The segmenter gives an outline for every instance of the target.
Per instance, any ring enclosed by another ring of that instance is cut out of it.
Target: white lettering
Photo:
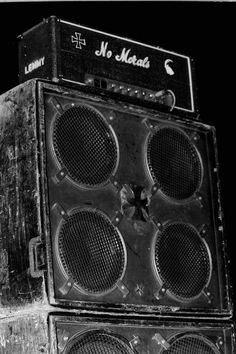
[[[141,67],[147,69],[150,67],[150,62],[148,56],[143,59],[137,58],[137,56],[135,55],[131,55],[131,49],[129,48],[130,49],[123,48],[120,54],[115,55],[115,59],[116,61],[125,63],[131,65]],[[112,57],[113,53],[110,49],[109,51],[108,48],[109,43],[107,42],[102,41],[100,47],[100,49],[95,51],[95,55],[98,56],[104,57],[109,59]]]
[[[43,58],[40,58],[31,63],[26,66],[25,67],[25,74],[28,74],[38,68],[44,65],[45,63],[45,57],[41,57]]]
[[[104,43],[104,41],[102,41],[101,44],[100,50],[96,50],[95,53],[95,55],[104,57],[111,58],[112,54],[112,52],[113,51],[109,50],[107,52],[108,42]]]
[[[143,66],[144,64],[145,68],[148,68],[146,69],[150,68],[150,64],[149,59],[148,57],[145,57],[143,61]]]
[[[129,48],[130,49],[123,48],[121,52],[121,53],[116,55],[115,58],[116,61],[136,66],[138,66],[141,68],[149,69],[150,67],[150,62],[148,56],[143,59],[138,59],[136,55],[130,55],[131,49]],[[109,43],[107,42],[102,41],[100,47],[100,49],[95,51],[95,55],[99,57],[102,57],[110,59],[112,57],[113,53],[110,49],[109,51],[108,48]]]
[[[137,59],[135,55],[133,56],[128,58],[128,63],[134,65],[136,65],[136,61]]]
[[[149,58],[147,57],[146,57],[143,59],[137,59],[137,55],[129,56],[132,49],[128,49],[124,48],[123,49],[120,55],[116,55],[115,58],[116,60],[120,62],[124,62],[131,65],[142,67],[148,69],[150,66]]]
[[[126,62],[127,64],[128,55],[130,51],[130,49],[126,51],[126,47],[125,49],[124,47],[120,55],[116,55],[115,59],[118,61]]]

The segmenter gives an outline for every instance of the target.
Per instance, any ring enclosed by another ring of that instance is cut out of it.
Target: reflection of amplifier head
[[[21,83],[33,78],[39,78],[53,80],[70,86],[81,84],[94,87],[104,94],[120,95],[124,99],[138,99],[140,104],[151,103],[160,105],[160,109],[169,110],[191,116],[197,116],[194,82],[192,75],[193,69],[193,60],[188,56],[163,49],[159,47],[149,45],[113,35],[72,23],[71,23],[52,16],[30,29],[19,37],[19,78]]]
[[[18,293],[23,295],[16,302],[29,302],[47,292],[50,304],[73,308],[88,308],[128,312],[157,313],[198,316],[230,316],[229,286],[225,258],[216,151],[214,128],[149,109],[102,97],[83,91],[73,91],[58,85],[32,80],[3,95],[1,99],[1,116],[2,142],[1,163],[4,167],[1,180],[2,214],[0,239],[8,264],[4,287],[4,297],[6,304],[11,304]],[[42,281],[46,280],[46,290]]]

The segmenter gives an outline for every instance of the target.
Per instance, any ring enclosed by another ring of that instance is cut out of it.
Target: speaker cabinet
[[[48,301],[52,305],[70,308],[87,308],[106,311],[138,312],[182,316],[231,316],[231,308],[219,187],[215,132],[214,127],[127,103],[106,98],[87,89],[74,90],[58,85],[38,80],[31,80],[0,96],[1,148],[0,160],[1,166],[1,271],[2,308]]]
[[[169,354],[181,354],[185,353],[198,354],[202,353],[211,354],[229,354],[234,352],[234,330],[232,324],[224,324],[200,323],[196,324],[185,322],[176,322],[166,321],[154,323],[149,321],[129,320],[112,321],[108,320],[101,321],[92,319],[86,319],[58,316],[51,316],[50,321],[55,337],[53,343],[54,351],[57,347],[57,353],[69,354],[76,353],[95,353],[140,354],[158,354],[162,353]]]
[[[235,329],[231,322],[220,322],[216,324],[209,322],[199,323],[172,321],[168,320],[162,321],[155,321],[135,319],[130,320],[124,317],[114,318],[108,318],[99,316],[85,315],[81,314],[77,316],[67,313],[62,313],[58,314],[41,310],[16,316],[0,319],[0,354],[88,354],[98,353],[106,354],[110,353],[115,354],[181,354],[185,353],[198,354],[233,354],[235,351]]]

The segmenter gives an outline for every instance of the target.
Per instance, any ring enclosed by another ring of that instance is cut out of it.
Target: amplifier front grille
[[[165,127],[158,130],[149,137],[147,148],[147,158],[149,170],[154,181],[165,195],[176,200],[182,200],[190,198],[198,189],[201,182],[202,172],[201,161],[195,148],[186,134],[178,129]]]
[[[157,236],[155,247],[155,263],[158,274],[166,288],[174,295],[183,299],[189,299],[198,296],[206,286],[210,277],[211,267],[210,259],[207,248],[197,231],[192,225],[180,222],[176,222],[167,225],[163,229]]]
[[[219,350],[216,347],[210,340],[205,337],[199,335],[191,334],[185,334],[187,335],[182,335],[178,338],[173,340],[173,341],[168,349],[163,351],[163,353],[168,354],[220,354]]]
[[[104,332],[106,331],[93,331],[91,330],[79,336],[73,341],[65,352],[67,354],[134,354],[135,352],[131,350],[127,343],[123,338]]]
[[[118,156],[118,150],[116,142],[112,132],[100,113],[89,106],[81,105],[68,109],[62,114],[56,118],[53,133],[53,143],[55,152],[58,160],[62,167],[67,169],[69,177],[77,183],[85,187],[90,187],[99,186],[106,183],[114,171],[117,164]]]
[[[102,293],[111,290],[122,276],[125,266],[126,256],[124,246],[117,230],[106,216],[102,212],[89,208],[85,208],[78,211],[69,216],[66,220],[62,222],[59,232],[58,241],[60,259],[65,270],[68,276],[71,277],[80,288],[87,292],[94,293]]]

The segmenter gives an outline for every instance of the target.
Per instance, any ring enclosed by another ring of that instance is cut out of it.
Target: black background
[[[231,260],[231,276],[236,294],[236,282],[234,275],[236,260],[234,245],[235,193],[235,139],[234,125],[235,115],[235,70],[236,65],[235,42],[235,22],[236,4],[225,2],[150,2],[146,1],[114,2],[90,2],[54,2],[45,2],[0,3],[0,94],[17,85],[18,81],[18,67],[17,36],[29,29],[51,15],[73,22],[107,32],[188,55],[195,59],[197,87],[201,120],[208,124],[215,126],[217,131],[221,184],[228,250]]]

